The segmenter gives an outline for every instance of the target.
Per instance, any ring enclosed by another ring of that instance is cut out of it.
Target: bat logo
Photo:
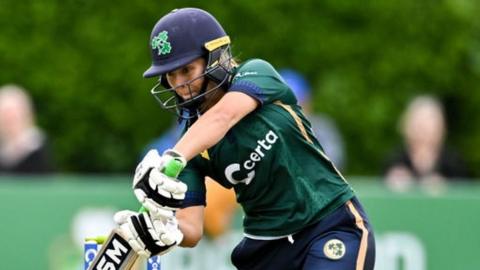
[[[132,248],[129,246],[128,242],[121,237],[116,233],[109,242],[105,248],[105,252],[101,253],[101,256],[96,262],[90,269],[99,270],[116,270],[121,269],[122,264],[127,260],[130,252]]]

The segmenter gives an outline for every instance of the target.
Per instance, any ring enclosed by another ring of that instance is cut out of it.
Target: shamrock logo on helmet
[[[151,42],[152,49],[157,49],[158,51],[158,55],[165,55],[170,53],[172,48],[170,42],[166,41],[168,40],[168,33],[167,31],[163,31],[159,33],[158,34],[158,35],[154,37],[153,38]]]

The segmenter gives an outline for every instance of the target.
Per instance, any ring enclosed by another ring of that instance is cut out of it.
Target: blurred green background
[[[480,1],[470,0],[374,1],[318,1],[310,0],[294,1],[276,0],[254,1],[148,1],[34,0],[26,1],[0,0],[0,83],[18,83],[29,90],[35,102],[40,125],[50,137],[59,170],[65,172],[123,173],[132,171],[145,144],[168,128],[173,117],[161,110],[148,91],[156,81],[143,79],[141,75],[149,65],[148,39],[152,27],[161,16],[176,7],[194,6],[206,9],[215,15],[232,38],[234,55],[243,60],[255,57],[266,59],[278,68],[293,67],[306,75],[314,89],[314,110],[328,114],[336,121],[346,142],[348,162],[347,175],[376,175],[380,172],[384,156],[401,141],[397,129],[397,120],[407,101],[416,94],[427,93],[436,94],[446,106],[449,128],[448,143],[456,147],[466,159],[474,176],[480,176],[480,151],[475,151],[480,142],[480,82]]]

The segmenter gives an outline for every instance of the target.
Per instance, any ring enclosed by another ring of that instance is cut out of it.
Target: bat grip
[[[179,175],[182,170],[184,166],[179,160],[173,159],[166,164],[162,171],[164,174],[170,177],[175,178]],[[142,206],[139,211],[140,212],[147,212],[148,210],[144,207]]]

